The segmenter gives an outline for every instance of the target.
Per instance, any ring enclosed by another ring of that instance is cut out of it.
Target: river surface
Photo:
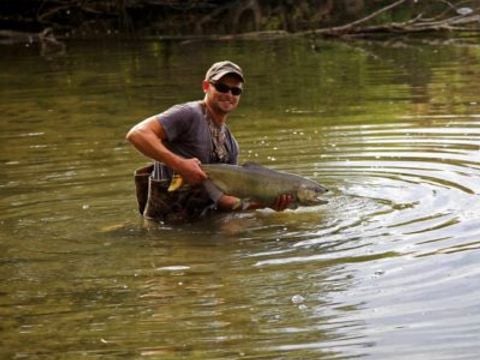
[[[480,350],[480,41],[466,38],[462,43],[442,39],[380,42],[312,42],[307,40],[188,42],[135,41],[127,42],[68,42],[65,54],[41,56],[38,47],[2,46],[0,62],[0,277],[0,359],[479,359]],[[227,58],[244,67],[248,83],[239,108],[228,121],[241,146],[241,161],[254,161],[270,167],[308,177],[329,187],[328,204],[276,213],[268,210],[214,216],[193,224],[173,226],[143,221],[137,214],[132,177],[133,170],[149,162],[124,140],[125,132],[138,121],[177,103],[202,98],[200,83],[210,63]]]

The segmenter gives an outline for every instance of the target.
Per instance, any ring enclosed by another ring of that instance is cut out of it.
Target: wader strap
[[[154,167],[152,163],[149,165],[135,170],[134,175],[137,202],[139,211],[143,216],[144,211],[147,201],[148,197],[149,179]]]
[[[146,205],[142,214],[147,219],[164,221],[169,216],[177,210],[174,206],[176,193],[171,193],[167,190],[169,185],[168,180],[156,180],[150,177],[148,181],[148,193]]]

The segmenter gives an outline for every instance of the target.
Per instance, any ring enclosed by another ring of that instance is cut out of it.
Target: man
[[[164,112],[146,119],[134,126],[128,133],[126,137],[141,153],[154,160],[154,166],[136,171],[137,196],[140,211],[145,217],[169,221],[186,220],[200,216],[206,209],[213,208],[226,211],[265,207],[269,205],[277,211],[284,210],[292,202],[292,197],[288,194],[280,196],[273,205],[267,204],[252,203],[245,205],[242,200],[230,194],[224,194],[207,180],[207,176],[200,166],[201,163],[218,163],[237,164],[239,150],[237,142],[226,125],[228,114],[238,107],[245,81],[242,69],[237,65],[229,61],[222,61],[214,64],[209,68],[202,83],[202,88],[205,95],[203,101],[196,101],[174,106]],[[185,188],[171,193],[167,190],[174,174],[178,174],[190,185]]]

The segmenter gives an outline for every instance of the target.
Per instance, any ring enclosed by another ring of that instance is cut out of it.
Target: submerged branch
[[[396,2],[378,10],[371,14],[363,18],[348,24],[340,26],[332,27],[333,28],[319,29],[313,30],[313,33],[317,34],[321,34],[323,32],[334,32],[338,33],[347,32],[351,29],[353,29],[360,24],[367,22],[373,19],[381,14],[390,10],[406,2],[408,0],[398,0]],[[305,32],[308,33],[309,31]]]

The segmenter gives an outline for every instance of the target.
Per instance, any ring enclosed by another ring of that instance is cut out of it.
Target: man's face
[[[207,100],[215,109],[225,113],[229,113],[237,108],[241,96],[238,89],[242,90],[243,84],[236,76],[227,74],[215,83],[204,81],[204,90],[207,96]]]

